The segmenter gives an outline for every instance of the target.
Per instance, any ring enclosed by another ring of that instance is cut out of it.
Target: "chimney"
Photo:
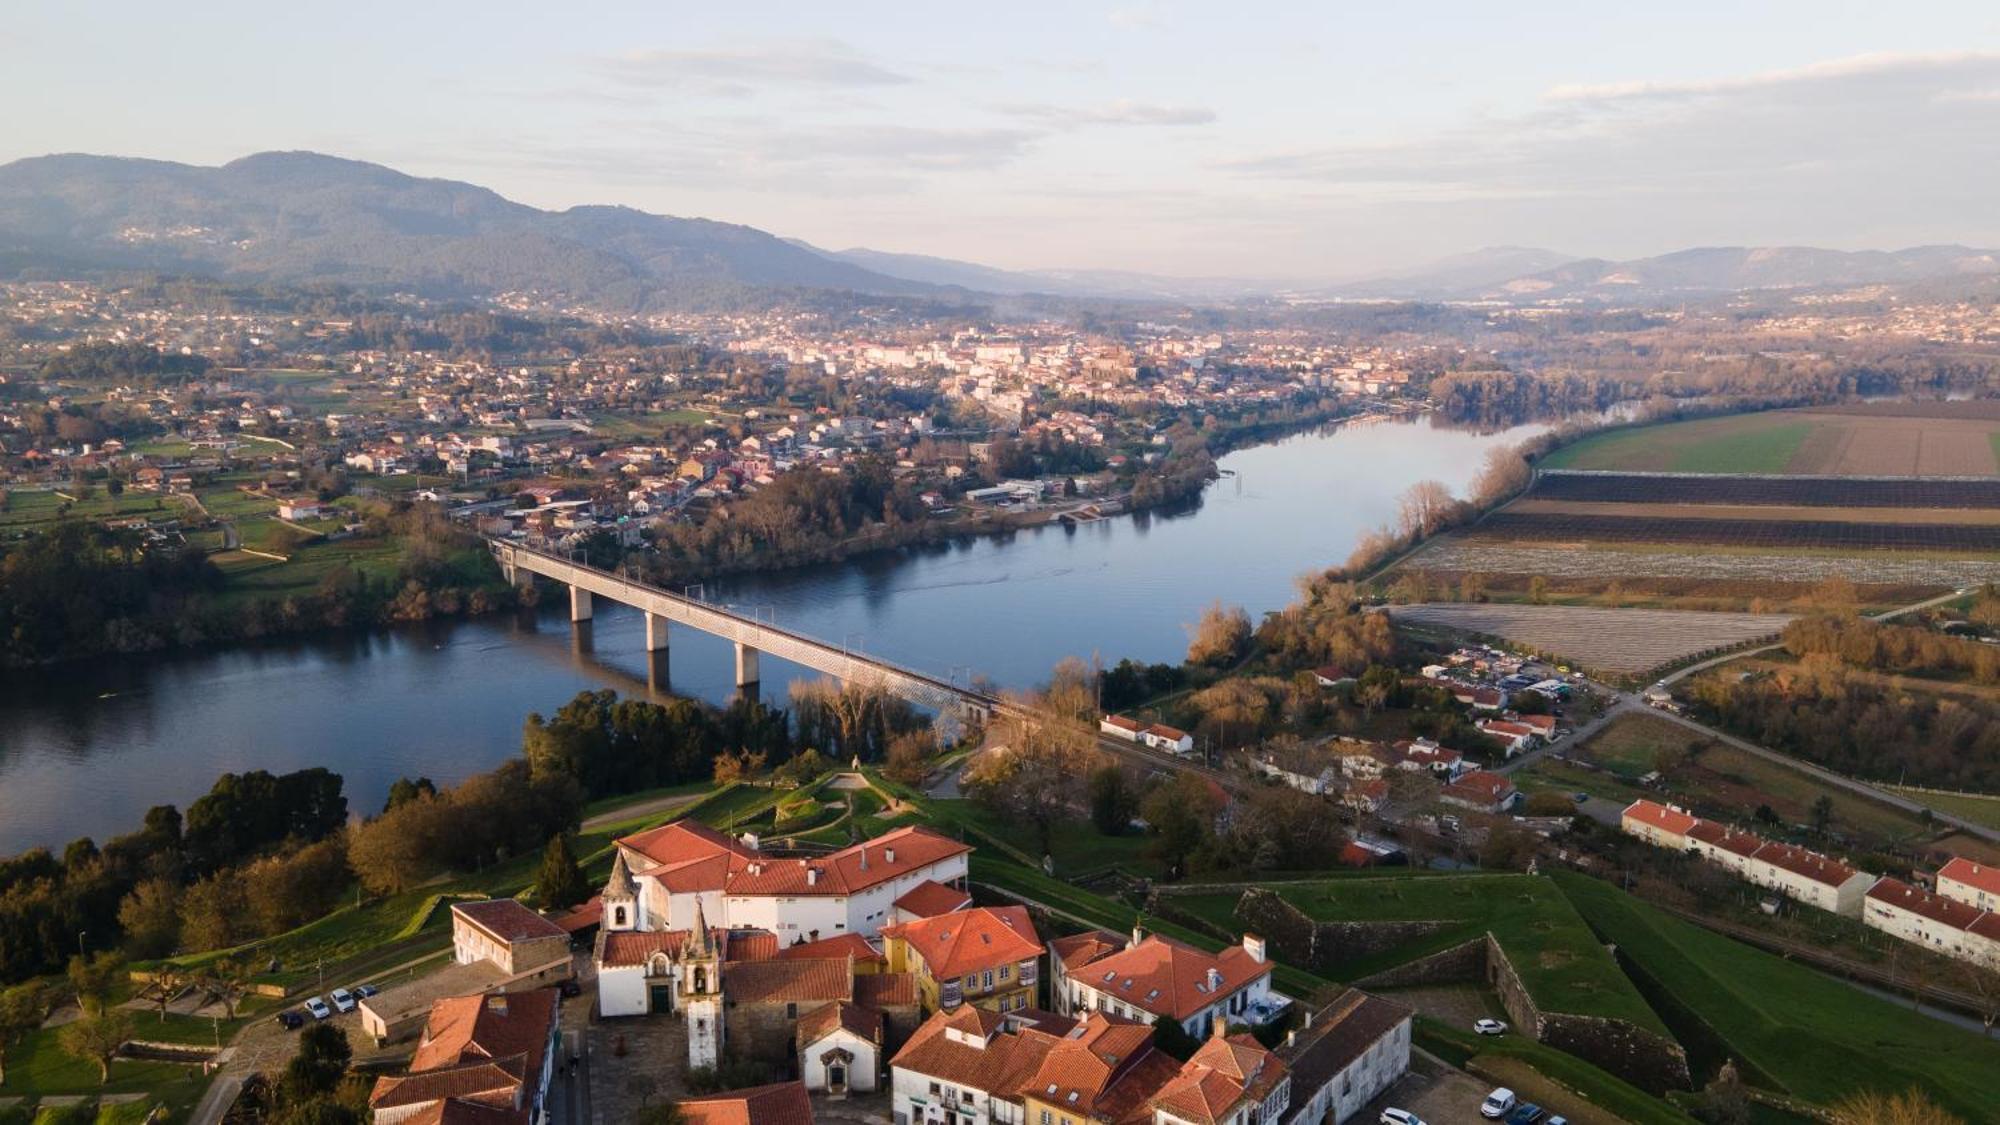
[[[1295,1048],[1297,1039],[1297,1029],[1292,1029],[1287,1031],[1286,1036],[1286,1047],[1289,1049]]]
[[[1261,964],[1266,960],[1266,944],[1262,938],[1254,934],[1246,932],[1242,935],[1241,944],[1244,951],[1255,961]]]
[[[863,871],[868,871],[868,854],[867,843],[860,844],[859,855],[859,869]]]
[[[1304,1025],[1305,1029],[1310,1030],[1312,1026],[1314,1015],[1311,1009],[1307,1008],[1304,1013]]]
[[[1212,966],[1207,970],[1207,982],[1210,992],[1218,991],[1222,982],[1222,975],[1219,969]]]
[[[817,868],[808,867],[807,872],[807,882],[808,886],[816,886],[818,881],[819,873]]]
[[[885,862],[893,865],[895,862],[895,852],[893,847],[884,847]]]
[[[1139,945],[1143,939],[1144,934],[1141,925],[1135,920],[1130,936],[1127,948],[1133,948]]]
[[[1227,1018],[1220,1010],[1212,1015],[1212,1023],[1211,1038],[1226,1038],[1227,1030]]]

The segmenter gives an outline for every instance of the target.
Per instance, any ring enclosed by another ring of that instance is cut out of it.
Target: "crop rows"
[[[1531,495],[1537,499],[1600,503],[1693,504],[1961,509],[2000,508],[2000,478],[1977,480],[1880,479],[1622,474],[1587,474],[1552,472],[1541,475]]]
[[[1849,556],[1796,554],[1723,553],[1694,547],[1678,550],[1585,549],[1565,544],[1502,543],[1496,540],[1472,540],[1455,533],[1434,540],[1408,562],[1411,567],[1442,575],[1477,574],[1539,575],[1551,579],[1613,579],[1662,578],[1696,580],[1813,583],[1840,576],[1858,584],[1962,587],[2000,580],[2000,562],[1966,558],[1931,558],[1885,552]]]
[[[1759,548],[1807,548],[1841,550],[1958,551],[2000,551],[2000,526],[1967,526],[1826,521],[1781,521],[1518,513],[1500,511],[1466,532],[1470,537],[1530,541],[1621,543],[1702,543]]]

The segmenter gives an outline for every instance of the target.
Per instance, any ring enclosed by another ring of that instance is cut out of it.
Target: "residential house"
[[[935,1012],[909,1039],[891,1060],[892,1116],[897,1125],[1023,1125],[1023,1090],[1050,1049],[1074,1027],[1074,1021],[1047,1013],[1031,1012],[1005,1015],[964,1004],[956,1010]]]
[[[1293,1091],[1290,1108],[1281,1115],[1275,1125],[1341,1125],[1407,1073],[1411,1051],[1413,1011],[1403,1005],[1350,988],[1321,1010],[1303,1014],[1303,1026],[1292,1030],[1278,1053],[1291,1071]]]
[[[1876,881],[1866,892],[1862,920],[1866,925],[1946,956],[1981,963],[2000,971],[2000,945],[1973,931],[1980,919],[1992,915],[1964,902],[1938,895],[1886,876]]]
[[[1024,906],[977,907],[888,927],[882,932],[890,971],[913,973],[925,1013],[955,1008],[964,1002],[1004,1013],[1033,1006],[1040,977],[1039,966],[1044,947]]]
[[[1799,902],[1848,917],[1860,917],[1866,892],[1875,881],[1874,877],[1828,857],[1789,844],[1769,842],[1753,854],[1746,867],[1745,876],[1753,883],[1776,891]]]
[[[1490,813],[1504,812],[1514,804],[1519,795],[1511,781],[1502,775],[1475,768],[1444,787],[1440,795],[1443,802],[1479,812]]]
[[[811,1098],[802,1082],[793,1081],[737,1090],[679,1102],[677,1106],[683,1125],[813,1125],[815,1119]]]
[[[1271,987],[1272,970],[1262,938],[1246,933],[1239,944],[1213,954],[1137,928],[1121,948],[1107,948],[1097,934],[1079,935],[1081,942],[1062,947],[1052,962],[1052,1000],[1058,1014],[1080,1016],[1094,1011],[1149,1023],[1162,1018],[1176,1020],[1190,1036],[1201,1037],[1219,1015],[1235,1023],[1259,1026],[1279,1017],[1292,1001]]]
[[[543,969],[559,962],[566,969],[570,959],[568,932],[514,899],[497,899],[451,905],[454,958],[460,965],[490,960],[509,976]]]
[[[1106,735],[1134,742],[1139,741],[1141,733],[1146,729],[1146,725],[1128,717],[1119,715],[1105,715],[1100,722],[1100,731]]]
[[[1937,874],[1935,884],[1938,895],[1962,902],[1984,911],[2000,912],[2000,867],[1982,863],[1963,857],[1955,857],[1944,865]]]
[[[1179,755],[1192,754],[1195,748],[1193,736],[1181,730],[1161,724],[1152,724],[1139,733],[1139,741],[1155,749],[1166,751]]]
[[[1657,846],[1686,851],[1690,847],[1689,832],[1699,823],[1699,819],[1681,809],[1640,798],[1624,809],[1621,815],[1620,830]]]
[[[433,1006],[421,1040],[405,1075],[378,1077],[368,1100],[376,1125],[395,1125],[400,1122],[492,1121],[497,1125],[540,1125],[548,1120],[546,1098],[554,1064],[558,1027],[558,992],[551,988],[510,994],[462,996],[439,1000]]]

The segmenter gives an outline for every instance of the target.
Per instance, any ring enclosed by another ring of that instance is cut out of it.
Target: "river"
[[[566,597],[546,597],[539,614],[432,623],[387,631],[149,657],[106,658],[43,671],[6,673],[0,688],[0,853],[131,831],[151,804],[191,802],[222,772],[324,765],[344,775],[351,808],[372,814],[396,777],[426,775],[444,784],[515,755],[525,714],[552,711],[580,690],[607,687],[630,694],[649,690],[641,615],[600,601],[595,623],[581,637],[566,623]],[[1435,478],[1462,493],[1489,448],[1522,440],[1539,426],[1481,435],[1422,420],[1347,425],[1237,451],[1219,461],[1225,474],[1190,512],[1116,517],[1073,529],[1055,526],[784,573],[710,582],[703,596],[943,677],[980,675],[1008,688],[1033,685],[1065,656],[1178,661],[1187,645],[1186,627],[1216,598],[1259,614],[1291,601],[1295,576],[1345,560],[1363,531],[1394,518],[1397,496],[1416,480]],[[733,664],[725,641],[676,629],[667,666],[672,691],[720,702],[733,690]],[[766,698],[779,698],[802,670],[766,656],[762,668]]]

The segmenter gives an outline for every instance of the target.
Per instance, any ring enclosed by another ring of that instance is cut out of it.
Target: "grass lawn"
[[[78,1059],[61,1050],[58,1029],[39,1029],[17,1040],[8,1051],[5,1082],[0,1084],[0,1098],[77,1095],[148,1093],[175,1106],[191,1106],[207,1085],[198,1068],[163,1062],[131,1060],[113,1060],[108,1084],[100,1085],[96,1063]],[[135,1033],[142,1035],[147,1021],[143,1013],[133,1013]]]
[[[1944,794],[1912,788],[1900,788],[1899,793],[1941,812],[1992,828],[2000,829],[2000,796],[1988,796],[1973,794]],[[1885,788],[1897,789],[1894,785]]]
[[[1603,882],[1568,872],[1550,877],[1604,941],[1609,941],[1682,1010],[1668,1013],[1678,1021],[1698,1022],[1699,1032],[1719,1039],[1731,1055],[1747,1064],[1746,1078],[1822,1105],[1865,1087],[1897,1091],[1916,1086],[1970,1121],[2000,1121],[2000,1044],[1868,995],[1813,970],[1673,918]]]
[[[1431,936],[1384,953],[1344,962],[1330,971],[1340,979],[1354,979],[1455,946],[1482,933],[1493,933],[1536,1002],[1546,1010],[1619,1019],[1665,1036],[1667,1029],[1560,891],[1543,876],[1482,874],[1438,876],[1381,876],[1281,883],[1270,888],[1308,915],[1324,920],[1447,921],[1454,923]],[[1176,896],[1174,902],[1233,929],[1241,925],[1232,919],[1236,895]]]
[[[1471,1068],[1479,1073],[1503,1080],[1514,1066],[1523,1066],[1564,1087],[1597,1107],[1635,1125],[1687,1125],[1695,1120],[1671,1105],[1588,1063],[1522,1035],[1510,1035],[1491,1040],[1420,1015],[1416,1022],[1413,1039],[1416,1045],[1461,1068]]]
[[[70,501],[56,491],[6,491],[7,500],[4,508],[0,508],[0,530],[12,532],[40,531],[65,518],[99,521],[124,517],[143,516],[154,520],[179,518],[184,511],[181,503],[155,493],[130,491],[114,497],[99,486],[85,499]]]
[[[630,438],[658,434],[669,425],[700,425],[713,415],[708,411],[690,410],[673,410],[655,413],[605,416],[593,420],[592,431],[594,435],[612,439]]]
[[[1556,469],[1698,472],[1711,473],[1782,473],[1813,428],[1813,423],[1780,413],[1760,413],[1621,429],[1594,435],[1557,450],[1541,460],[1541,468]]]
[[[229,575],[229,581],[218,602],[311,594],[327,574],[344,565],[352,565],[372,579],[393,578],[401,563],[401,550],[393,540],[378,538],[361,538],[307,543],[285,562],[234,553],[216,556],[214,560]]]

